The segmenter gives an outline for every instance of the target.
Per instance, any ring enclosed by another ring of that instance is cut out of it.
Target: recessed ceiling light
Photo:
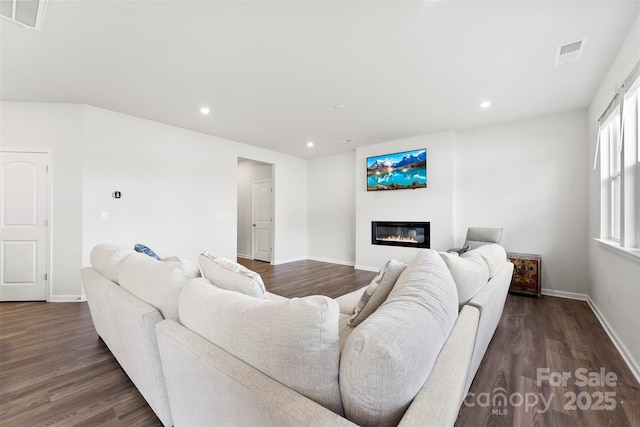
[[[340,110],[345,108],[345,105],[343,104],[337,104],[334,107],[335,109],[339,109]]]
[[[347,139],[340,140],[340,142],[345,143],[349,143],[353,142],[353,139],[349,139],[351,138]]]
[[[314,146],[314,142],[312,141],[308,141],[307,143],[307,147],[312,147]]]
[[[487,108],[492,105],[490,101],[484,101],[480,104],[480,108],[486,109]]]
[[[207,107],[202,107],[201,106],[200,111],[203,115],[208,115],[210,113],[210,109]]]

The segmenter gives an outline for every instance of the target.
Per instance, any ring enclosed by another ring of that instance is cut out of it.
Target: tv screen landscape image
[[[427,154],[426,149],[417,149],[419,150],[406,151],[367,158],[367,191],[427,188]]]

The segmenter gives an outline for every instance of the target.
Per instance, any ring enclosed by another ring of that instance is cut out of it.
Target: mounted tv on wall
[[[427,154],[426,149],[417,149],[419,150],[408,151],[371,157],[367,158],[367,191],[427,188]]]

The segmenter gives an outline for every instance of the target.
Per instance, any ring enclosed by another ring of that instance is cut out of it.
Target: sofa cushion
[[[143,254],[136,253],[126,258],[123,262],[120,271],[120,285],[134,295],[160,311],[164,318],[178,320],[178,301],[183,285],[190,279],[199,276],[199,271],[180,262],[161,262]]]
[[[406,267],[406,264],[393,259],[388,261],[384,267],[365,290],[360,299],[354,308],[353,314],[349,321],[350,325],[356,327],[370,315],[385,301],[400,275]]]
[[[478,247],[461,255],[462,258],[472,257],[475,254],[479,255],[486,263],[489,270],[489,278],[491,278],[497,273],[507,260],[506,252],[504,248],[497,244],[486,244]]]
[[[452,275],[457,288],[459,309],[470,300],[485,286],[489,279],[489,270],[485,261],[478,253],[472,253],[466,257],[462,257],[455,253],[441,252],[440,254]]]
[[[338,381],[340,357],[338,328],[339,310],[336,301],[324,296],[315,296],[279,301],[257,298],[219,288],[202,279],[196,279],[187,283],[180,297],[180,323],[269,376],[333,411],[342,415],[342,406]]]
[[[201,277],[200,269],[197,264],[192,261],[182,257],[176,255],[168,257],[163,258],[159,261],[166,262],[177,262],[181,263],[183,268],[189,277]]]
[[[95,246],[90,253],[90,262],[92,267],[98,272],[112,281],[118,284],[119,282],[119,273],[123,260],[132,254],[136,253],[133,249],[111,244],[103,243]]]
[[[396,425],[428,377],[434,363],[452,328],[458,313],[458,299],[455,283],[442,258],[434,250],[421,250],[415,257],[400,276],[385,302],[364,322],[354,329],[348,337],[341,356],[340,375],[340,386],[346,418],[360,425]]]
[[[235,291],[251,296],[262,298],[266,298],[266,290],[264,284],[260,275],[229,259],[205,251],[199,257],[199,264],[202,271],[202,276],[218,287],[223,289]]]

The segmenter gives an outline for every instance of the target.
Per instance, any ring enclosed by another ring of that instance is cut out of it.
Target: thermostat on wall
[[[120,199],[121,197],[121,192],[119,191],[115,191],[112,193],[112,197],[116,199]]]

